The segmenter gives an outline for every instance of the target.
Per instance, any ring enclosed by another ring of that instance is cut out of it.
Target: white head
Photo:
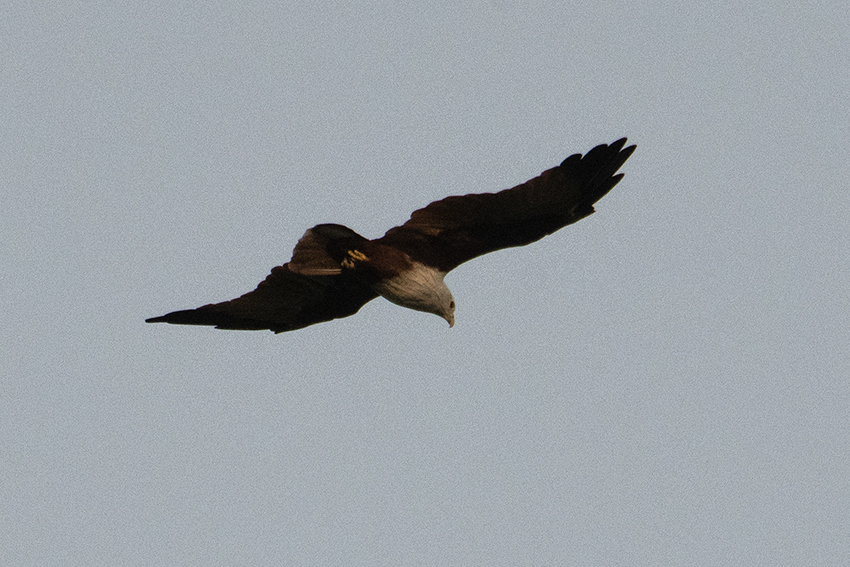
[[[450,327],[453,327],[454,323],[455,302],[447,286],[444,286],[448,294],[448,303],[442,303],[440,311],[434,311],[435,314],[440,316],[445,319],[448,323]]]
[[[435,314],[443,318],[449,323],[450,327],[454,325],[455,301],[449,289],[444,282],[445,273],[419,263],[413,263],[413,267],[396,277],[385,280],[374,289],[389,301],[408,308]]]
[[[413,309],[435,314],[441,317],[447,321],[450,327],[453,327],[455,319],[454,316],[456,304],[450,291],[441,278],[439,285],[428,289],[429,293],[418,296],[415,304],[408,304],[403,306]]]

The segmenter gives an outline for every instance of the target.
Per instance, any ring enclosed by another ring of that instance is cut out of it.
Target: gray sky
[[[0,565],[779,565],[850,564],[850,299],[848,153],[850,71],[850,8],[846,2],[587,3],[489,1],[433,2],[417,7],[383,1],[294,6],[283,3],[8,3],[0,11],[0,113],[2,343],[0,347]],[[497,252],[462,266],[446,278],[458,303],[456,325],[376,299],[356,316],[281,335],[144,324],[144,318],[239,296],[285,261],[304,230],[320,222],[341,222],[371,239],[407,219],[411,211],[450,194],[499,190],[527,180],[572,154],[623,136],[638,145],[619,186],[597,205],[598,214],[526,248]]]

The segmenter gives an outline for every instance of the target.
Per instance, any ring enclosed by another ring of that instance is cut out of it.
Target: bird
[[[437,315],[454,327],[456,302],[444,279],[446,274],[464,262],[493,251],[530,244],[595,212],[594,205],[624,178],[618,171],[636,149],[635,145],[624,147],[628,139],[622,138],[610,144],[600,144],[586,153],[569,155],[561,164],[518,186],[497,192],[450,196],[414,211],[406,222],[387,231],[382,237],[371,240],[340,224],[319,224],[307,230],[297,243],[289,262],[277,267],[252,291],[234,299],[146,319],[146,322],[213,326],[218,329],[241,330],[270,330],[277,333],[299,329],[318,323],[353,315],[365,304],[380,296],[403,307]]]

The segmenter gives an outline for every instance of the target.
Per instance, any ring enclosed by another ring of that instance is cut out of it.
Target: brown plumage
[[[468,260],[495,250],[529,244],[593,213],[593,205],[623,178],[617,172],[635,149],[623,138],[609,145],[598,145],[585,155],[575,154],[528,182],[501,192],[448,197],[413,212],[407,223],[390,229],[381,239],[369,240],[342,225],[320,224],[308,230],[295,247],[292,259],[285,265],[273,268],[271,273],[254,291],[229,301],[171,313],[147,321],[179,324],[212,325],[219,329],[270,330],[279,333],[354,314],[366,303],[380,295],[402,306],[439,315],[453,325],[455,302],[443,279],[446,273]]]

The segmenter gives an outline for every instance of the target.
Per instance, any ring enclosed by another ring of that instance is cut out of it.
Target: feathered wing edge
[[[624,175],[616,173],[634,151],[635,145],[624,148],[626,137],[611,144],[597,146],[584,155],[573,154],[558,166],[544,172],[539,176],[513,188],[498,192],[446,197],[414,212],[406,223],[390,230],[378,241],[403,250],[413,258],[446,272],[477,256],[504,248],[526,245],[593,213],[593,205],[617,184]]]
[[[270,330],[276,333],[298,329],[317,323],[352,315],[378,295],[349,274],[330,276],[306,276],[292,272],[286,264],[272,269],[271,274],[253,291],[233,300],[207,305],[194,309],[173,312],[160,317],[148,319],[149,323],[165,322],[174,324],[211,325],[219,329],[244,330]]]
[[[367,240],[346,226],[332,224],[322,224],[307,230],[295,247],[292,259],[285,265],[276,267],[255,290],[232,300],[188,310],[177,311],[145,321],[151,323],[163,322],[175,324],[212,325],[219,329],[242,330],[271,330],[277,333],[298,329],[317,323],[354,315],[364,304],[379,296],[352,273],[340,269],[340,262],[347,248],[361,244]]]

